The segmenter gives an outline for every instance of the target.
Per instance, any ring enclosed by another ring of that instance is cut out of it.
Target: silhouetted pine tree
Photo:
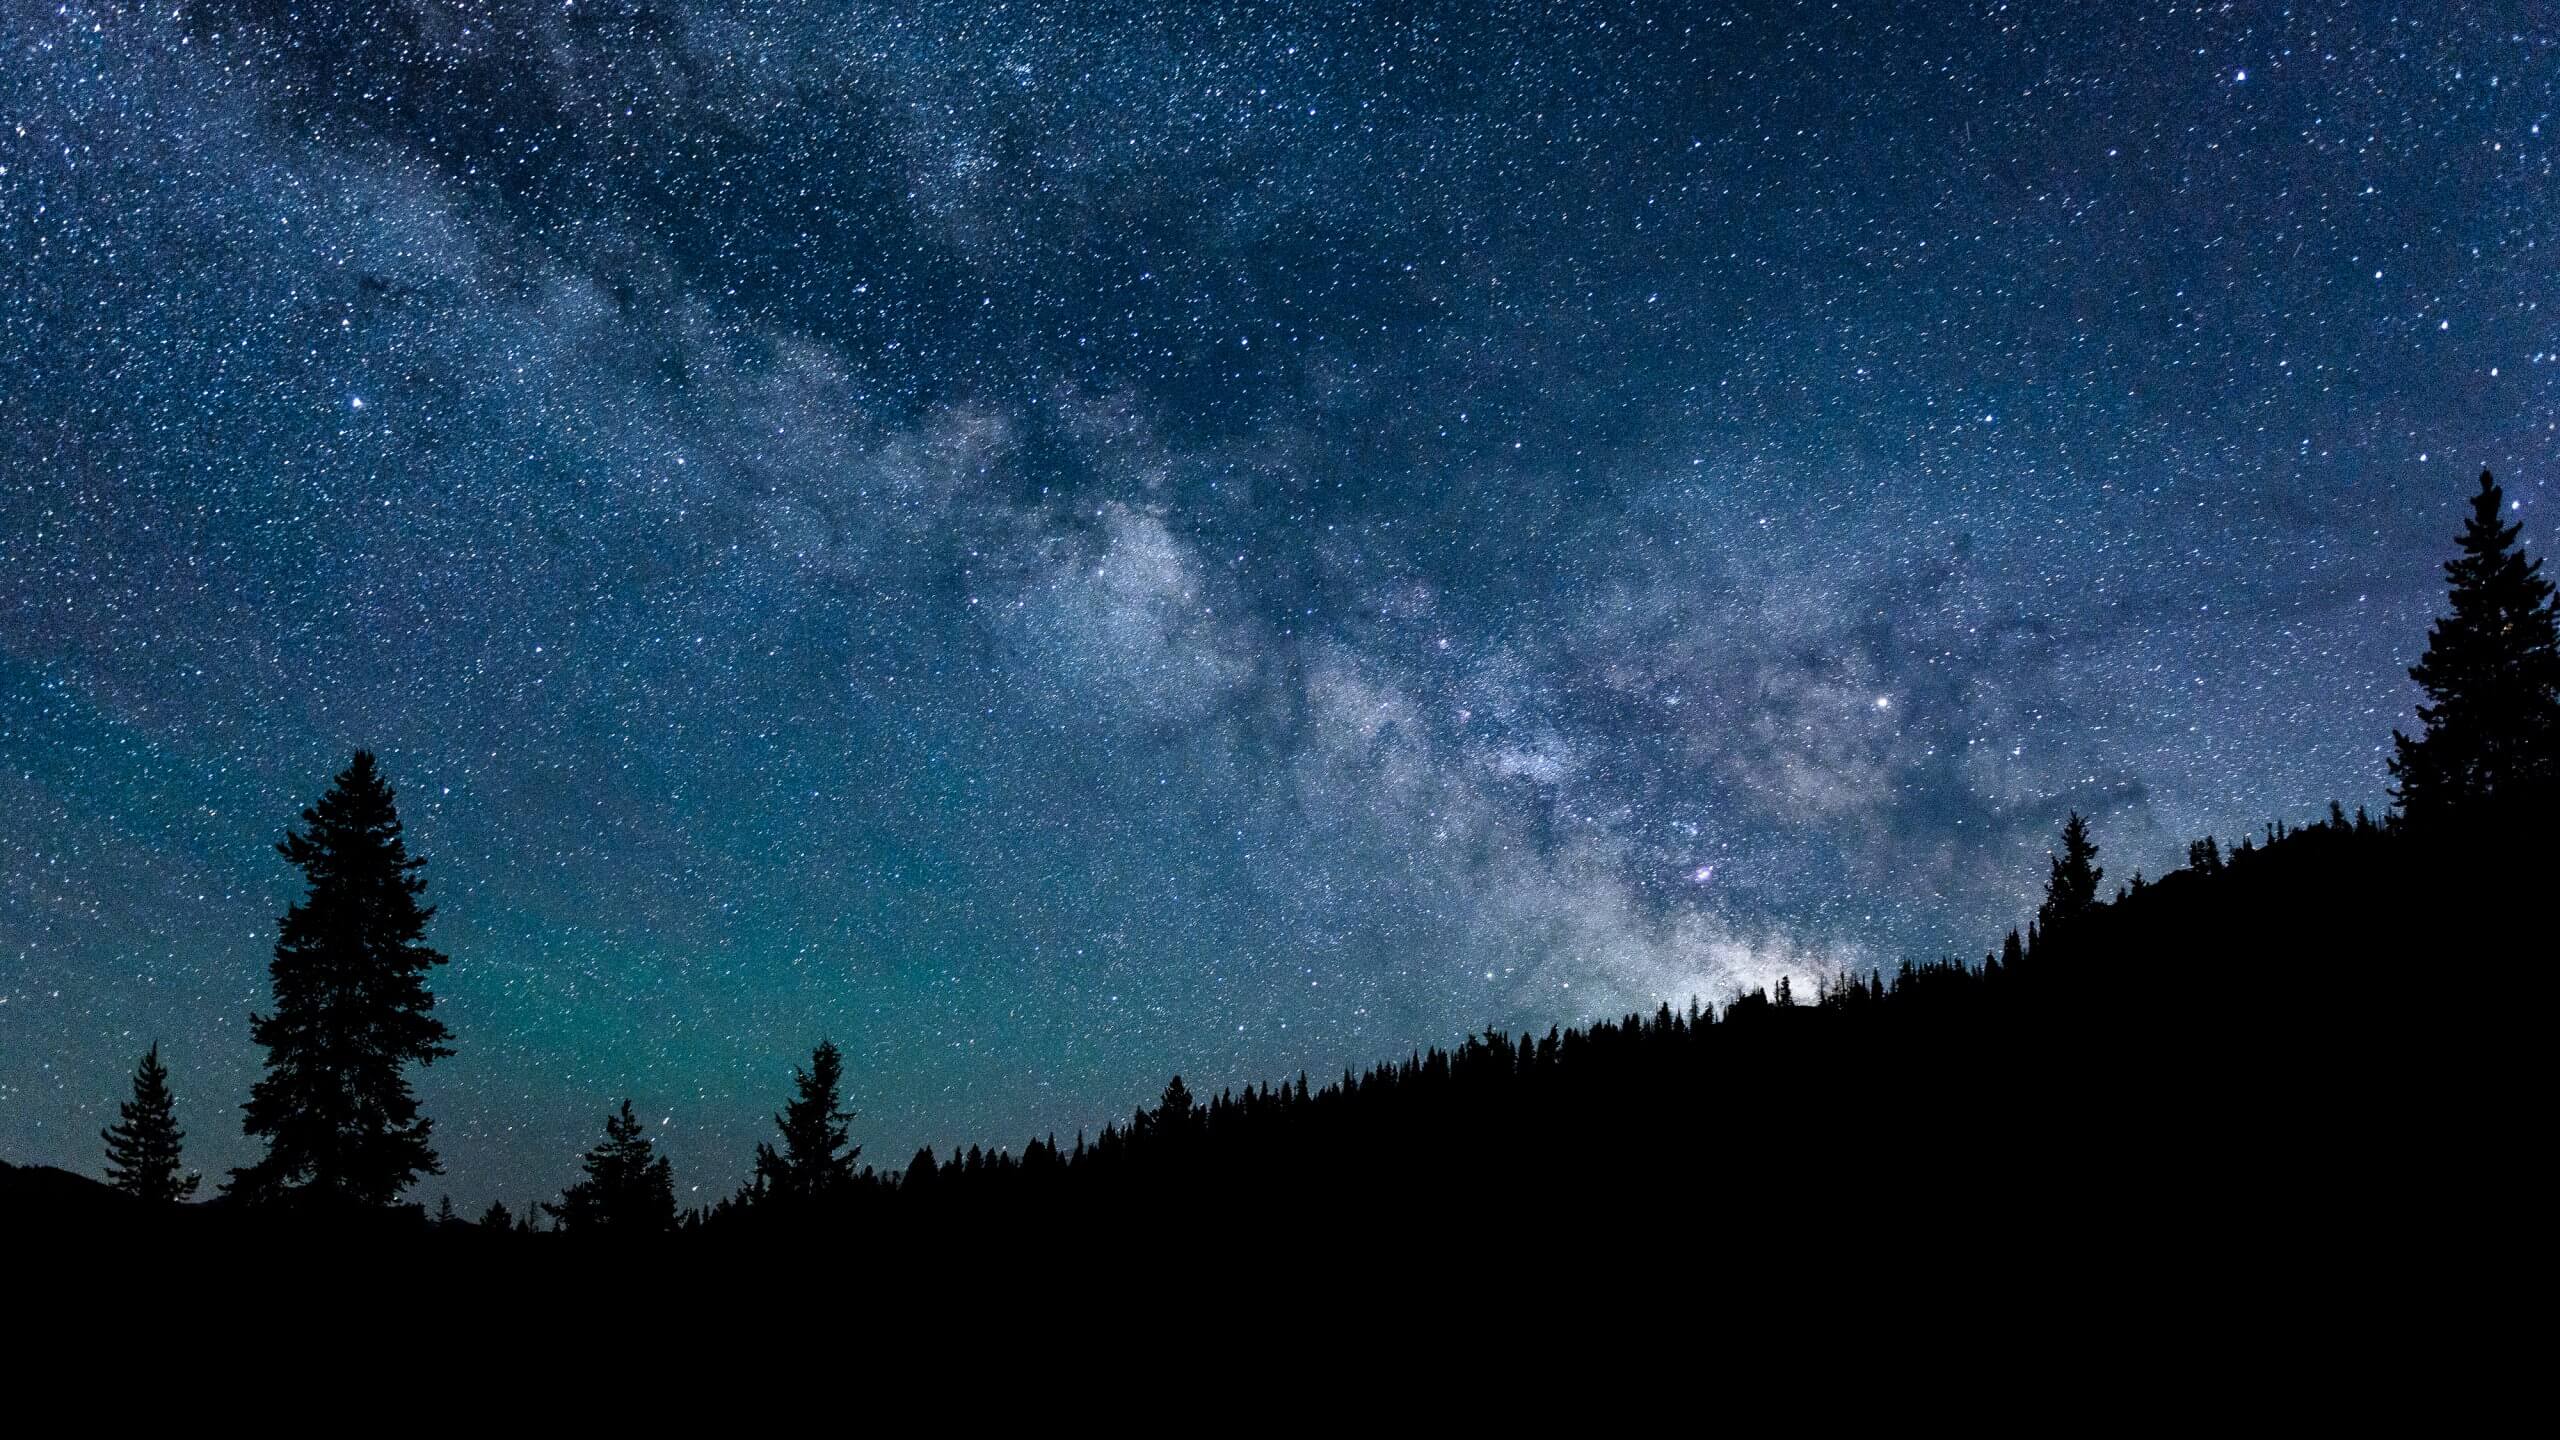
[[[1199,1116],[1193,1097],[1179,1074],[1171,1077],[1161,1095],[1156,1115],[1158,1127],[1168,1135],[1188,1134],[1196,1126]]]
[[[617,1113],[608,1115],[605,1140],[589,1150],[581,1161],[587,1177],[566,1189],[560,1204],[542,1206],[565,1232],[656,1233],[672,1229],[676,1221],[670,1161],[656,1154],[627,1097]]]
[[[480,1228],[497,1233],[510,1232],[514,1227],[514,1217],[502,1201],[493,1201],[477,1223]]]
[[[2037,922],[2040,930],[2048,933],[2089,913],[2096,907],[2099,883],[2105,872],[2094,863],[2100,848],[2089,839],[2085,823],[2076,811],[2071,813],[2061,833],[2062,853],[2051,857],[2051,870],[2045,897],[2039,908]]]
[[[919,1149],[904,1172],[901,1183],[903,1189],[921,1194],[931,1187],[937,1175],[937,1163],[932,1149],[928,1146]]]
[[[421,1174],[442,1172],[404,1070],[451,1054],[448,1029],[428,1013],[434,1003],[424,975],[447,958],[422,942],[432,908],[421,905],[423,859],[408,855],[391,791],[368,752],[358,751],[327,794],[302,816],[306,831],[290,831],[277,850],[308,877],[309,891],[283,918],[271,968],[275,1010],[251,1017],[251,1035],[269,1051],[246,1108],[246,1132],[268,1139],[267,1156],[234,1172],[227,1189],[254,1200],[294,1191],[362,1205],[386,1205]]]
[[[2423,731],[2416,739],[2394,730],[2395,753],[2389,763],[2399,812],[2415,825],[2436,826],[2492,802],[2508,817],[2560,785],[2560,638],[2555,635],[2554,588],[2517,544],[2521,524],[2502,523],[2503,493],[2485,469],[2460,540],[2461,554],[2443,566],[2449,578],[2449,611],[2433,623],[2426,651],[2409,673],[2429,697],[2416,711]]]
[[[2190,843],[2188,850],[2188,868],[2198,873],[2209,874],[2220,873],[2225,867],[2217,840],[2210,834],[2201,839]]]
[[[100,1132],[107,1149],[107,1180],[116,1189],[153,1204],[174,1203],[192,1197],[200,1182],[200,1175],[181,1172],[181,1148],[185,1133],[175,1123],[173,1098],[168,1086],[168,1072],[159,1057],[156,1040],[140,1061],[133,1079],[133,1100],[119,1104],[119,1123]]]
[[[780,1152],[760,1142],[755,1157],[755,1182],[762,1201],[790,1209],[840,1197],[853,1175],[853,1165],[861,1147],[837,1154],[847,1143],[852,1112],[841,1107],[841,1055],[831,1041],[822,1040],[813,1052],[810,1068],[795,1071],[796,1096],[775,1119],[784,1144]]]

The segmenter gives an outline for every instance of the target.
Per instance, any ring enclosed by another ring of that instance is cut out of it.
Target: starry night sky
[[[2372,803],[2472,477],[2496,468],[2540,552],[2560,430],[2560,29],[2539,6],[1844,4],[744,4],[723,0],[0,0],[0,1157],[87,1170],[139,1051],[161,1038],[198,1168],[235,1165],[275,917],[298,890],[271,846],[357,745],[379,751],[430,877],[455,1057],[417,1075],[457,1204],[557,1194],[615,1098],[635,1096],[695,1203],[732,1188],[815,1039],[842,1043],[865,1159],[1100,1125],[1182,1072],[1197,1089],[1377,1061],[1484,1026],[1544,1026],[1840,968],[1980,952],[2026,913],[2063,813],[2090,814],[2112,878],[2176,864],[2189,837]]]

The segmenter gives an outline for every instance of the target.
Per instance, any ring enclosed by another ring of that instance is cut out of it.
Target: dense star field
[[[1771,981],[1986,947],[2028,911],[2065,811],[2089,814],[2113,881],[2178,863],[2189,837],[2383,800],[2383,761],[2473,477],[2495,468],[2540,554],[2560,451],[2560,34],[2534,5],[1094,5],[561,0],[7,1],[0,38],[0,1157],[98,1170],[98,1134],[156,1036],[199,1169],[236,1165],[276,922],[298,879],[271,847],[359,745],[379,752],[438,902],[436,990],[459,1053],[417,1076],[457,1203],[557,1195],[615,1099],[631,1094],[693,1203],[733,1189],[815,1040],[839,1041],[866,1159],[1100,1125],[1182,1072],[1197,1092]]]

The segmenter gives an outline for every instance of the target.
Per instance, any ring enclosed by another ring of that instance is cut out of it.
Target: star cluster
[[[380,753],[434,887],[441,1010],[461,1049],[419,1078],[457,1202],[556,1194],[611,1102],[633,1095],[696,1202],[731,1188],[811,1043],[839,1041],[868,1158],[1098,1125],[1182,1072],[1196,1089],[1369,1062],[1486,1026],[1545,1025],[1987,944],[2026,910],[2062,815],[2090,815],[2113,877],[2174,865],[2191,836],[2382,799],[2382,765],[2469,476],[2497,468],[2537,545],[2560,424],[2560,212],[2551,163],[2560,38],[2532,5],[1424,4],[746,3],[729,0],[76,0],[0,10],[0,1156],[88,1168],[136,1054],[160,1038],[199,1167],[242,1163],[250,1012],[292,878],[270,846],[355,746]]]

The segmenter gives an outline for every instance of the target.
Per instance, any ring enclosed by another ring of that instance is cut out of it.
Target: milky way
[[[735,4],[719,0],[251,0],[134,6],[4,0],[0,49],[0,1157],[87,1169],[138,1052],[161,1039],[199,1167],[235,1165],[275,917],[296,892],[272,844],[358,745],[382,755],[439,902],[437,988],[460,1053],[419,1076],[457,1202],[556,1194],[612,1101],[631,1094],[698,1202],[733,1186],[811,1043],[842,1043],[866,1158],[1099,1125],[1182,1072],[1196,1090],[1395,1057],[1419,1045],[1989,945],[2027,909],[2062,815],[2090,814],[2113,879],[2174,864],[2188,837],[2383,800],[2382,762],[2472,475],[2499,470],[2538,550],[2560,431],[2559,35],[2533,6],[1385,5]]]

